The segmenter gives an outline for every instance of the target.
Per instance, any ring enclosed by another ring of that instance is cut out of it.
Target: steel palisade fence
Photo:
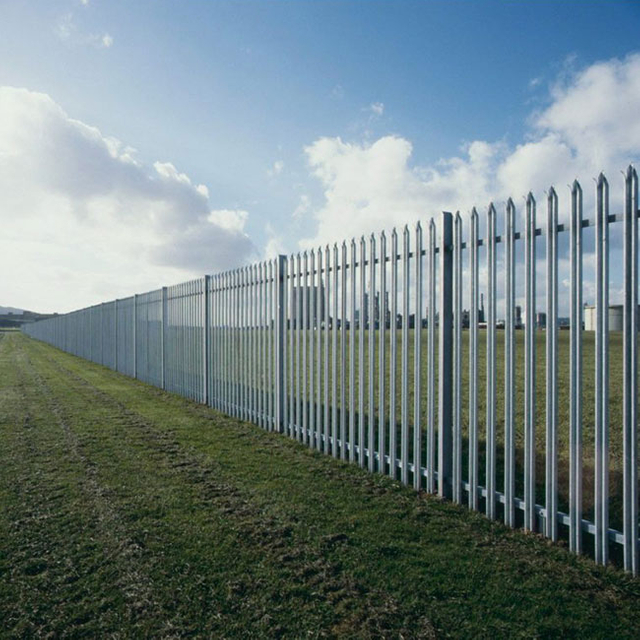
[[[558,224],[558,196],[552,187],[548,193],[546,224],[538,229],[534,196],[527,197],[524,230],[516,232],[516,207],[511,199],[506,205],[504,235],[496,235],[496,208],[489,206],[485,239],[480,238],[478,211],[472,210],[465,242],[460,214],[443,213],[438,228],[432,219],[428,225],[321,248],[95,306],[24,326],[26,334],[64,350],[273,431],[284,433],[316,449],[468,505],[513,527],[521,524],[556,541],[559,526],[567,527],[571,551],[583,552],[583,534],[592,535],[596,562],[606,564],[612,544],[622,545],[624,569],[638,575],[637,379],[638,291],[638,177],[631,166],[625,174],[624,214],[609,215],[609,186],[603,174],[597,180],[595,220],[583,218],[582,190],[577,180],[571,187],[569,225]],[[595,455],[593,522],[583,518],[583,384],[585,373],[582,353],[583,229],[594,226],[596,242]],[[558,235],[569,233],[570,275],[570,330],[568,514],[558,510]],[[609,425],[608,307],[609,303],[609,225],[623,222],[624,297],[623,326],[623,425]],[[536,504],[536,408],[536,236],[546,236],[546,278],[544,504]],[[517,468],[515,350],[516,252],[519,243],[524,247],[524,370],[523,455],[521,467]],[[501,279],[505,312],[504,347],[503,482],[497,487],[496,351],[497,245],[504,244]],[[622,532],[609,527],[609,427],[621,428],[623,448]],[[481,286],[487,295],[486,371],[480,371],[478,317]],[[468,381],[463,393],[463,304],[468,305]],[[486,400],[483,414],[479,402],[479,381],[485,375]],[[479,426],[484,422],[484,470],[479,455]],[[518,474],[523,482],[522,498],[515,495]],[[485,270],[481,279],[479,247],[483,247]],[[469,410],[463,420],[463,394]]]

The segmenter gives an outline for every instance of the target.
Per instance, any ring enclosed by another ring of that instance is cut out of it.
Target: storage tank
[[[608,317],[609,331],[623,331],[623,305],[611,305],[608,310]],[[584,309],[584,326],[586,331],[596,331],[596,306],[587,305]]]

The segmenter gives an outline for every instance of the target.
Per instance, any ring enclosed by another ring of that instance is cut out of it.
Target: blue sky
[[[4,93],[4,109],[11,116],[5,137],[0,136],[0,187],[10,180],[32,196],[27,213],[19,214],[19,194],[0,196],[1,216],[21,219],[5,238],[4,255],[31,256],[18,281],[0,285],[0,304],[64,310],[158,286],[268,255],[374,230],[446,208],[460,208],[505,194],[492,175],[511,175],[525,163],[517,149],[535,142],[550,168],[586,170],[585,182],[600,168],[617,171],[640,154],[635,138],[625,149],[606,149],[587,159],[566,111],[593,65],[602,64],[616,77],[613,86],[600,73],[589,86],[594,95],[623,85],[626,103],[605,105],[585,115],[581,135],[597,129],[603,112],[602,131],[640,104],[633,55],[640,50],[640,3],[634,2],[170,2],[95,0],[9,1],[0,1],[0,87],[25,88],[27,94]],[[540,189],[546,177],[537,170],[516,173]],[[414,194],[389,212],[389,199],[397,192]],[[575,168],[562,161],[561,145],[569,145]],[[29,154],[40,159],[37,171],[27,172]],[[44,139],[56,142],[44,155],[38,147]],[[55,287],[40,285],[44,273],[57,282]],[[50,158],[54,169],[45,167],[43,158]],[[394,184],[375,187],[389,178]]]

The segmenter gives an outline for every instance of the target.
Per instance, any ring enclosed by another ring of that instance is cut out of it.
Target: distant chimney
[[[484,323],[485,321],[484,299],[484,294],[482,292],[480,298],[481,298],[480,307],[478,311],[478,322],[480,323]]]

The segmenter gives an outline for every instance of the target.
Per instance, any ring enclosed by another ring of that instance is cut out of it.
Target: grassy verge
[[[640,625],[640,583],[614,569],[603,569],[537,537],[509,530],[463,508],[403,488],[399,484],[314,453],[296,443],[147,386],[15,334],[0,335],[0,617],[5,637],[59,636],[180,637],[188,635],[218,637],[430,637],[523,636],[634,637]]]
[[[622,432],[623,402],[623,339],[621,331],[608,334],[609,351],[609,502],[610,526],[622,530],[623,445]],[[585,518],[594,520],[595,433],[595,332],[584,332],[582,339],[582,367],[583,506]],[[401,365],[402,331],[397,331],[397,357],[395,363],[389,361],[390,330],[386,330],[385,395],[381,398],[379,383],[379,362],[377,350],[373,362],[369,362],[368,343],[370,335],[367,330],[364,335],[365,353],[363,375],[363,411],[366,423],[365,446],[369,427],[369,375],[373,375],[375,443],[378,443],[378,409],[380,401],[384,401],[387,441],[389,430],[389,378],[391,369],[396,373],[396,455],[400,457],[402,369]],[[560,331],[558,335],[558,485],[560,510],[567,512],[569,507],[570,331]],[[537,331],[535,335],[536,364],[535,411],[536,503],[545,504],[546,406],[546,331]],[[524,331],[517,331],[515,337],[515,413],[516,495],[523,497],[524,481],[524,384],[525,372]],[[498,331],[496,337],[495,427],[496,431],[496,486],[502,491],[504,484],[505,384],[504,331]],[[479,483],[486,487],[486,466],[487,364],[486,353],[487,331],[480,329],[478,339],[477,411],[479,443]],[[462,395],[461,402],[463,479],[468,480],[469,443],[469,332],[465,329],[462,340]],[[415,370],[414,329],[409,329],[407,339],[407,395],[409,442],[409,460],[414,462],[413,449]],[[422,385],[420,402],[423,439],[428,417],[428,380],[427,332],[424,328],[421,335],[420,368]],[[359,363],[359,332],[355,337],[355,422],[359,419],[360,368]],[[302,387],[308,383],[311,369],[316,367],[316,332],[308,331],[306,340],[315,348],[309,355],[306,384],[301,364]],[[345,411],[349,412],[349,347],[345,366]],[[224,370],[240,367],[244,361],[231,352]],[[436,407],[438,388],[438,347],[436,334],[434,383]],[[332,358],[331,336],[329,332],[321,334],[322,341],[329,340],[329,353]],[[341,385],[342,363],[338,362],[338,390]],[[320,398],[324,397],[325,379],[322,373]],[[294,372],[299,372],[297,359],[292,357]],[[374,334],[376,350],[379,346],[379,331]],[[318,402],[314,391],[310,402]],[[566,534],[565,527],[560,527],[560,535]],[[322,413],[324,406],[321,402],[317,406]],[[329,380],[329,394],[333,388]]]

